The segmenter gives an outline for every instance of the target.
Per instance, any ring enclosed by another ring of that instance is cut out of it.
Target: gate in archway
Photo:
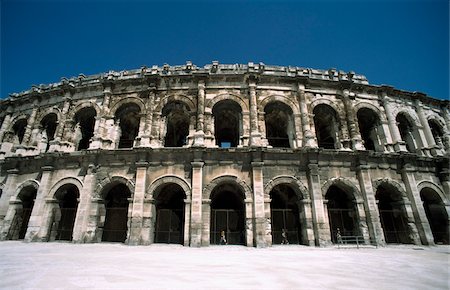
[[[69,241],[72,240],[73,227],[74,225],[76,214],[77,208],[61,208],[60,210],[61,214],[61,218],[58,224],[57,234],[55,240],[65,240]]]
[[[211,244],[220,244],[221,238],[221,232],[224,231],[226,239],[228,244],[243,245],[245,244],[245,228],[244,213],[242,210],[228,209],[211,209],[211,219],[212,223],[211,230]]]
[[[157,214],[156,226],[155,233],[155,243],[183,244],[183,218],[184,213],[183,210],[167,209],[158,209]]]
[[[329,220],[332,237],[332,242],[337,244],[337,228],[342,236],[359,236],[358,227],[355,227],[357,221],[355,218],[355,211],[352,209],[328,209]]]
[[[32,210],[32,208],[23,208],[20,217],[20,221],[19,239],[24,239],[27,231],[29,221],[31,216]],[[11,235],[14,236],[16,235]]]
[[[110,207],[112,208],[107,208],[107,212],[104,225],[103,232],[102,240],[110,242],[123,242],[126,240],[127,232],[127,221],[128,207]]]
[[[380,218],[382,226],[384,231],[385,239],[387,243],[405,243],[403,244],[411,243],[411,240],[409,234],[407,221],[406,219],[400,210],[380,210]]]
[[[283,239],[282,234],[284,228],[287,234],[287,239],[290,244],[300,244],[299,237],[299,232],[300,226],[298,220],[297,213],[291,209],[271,209],[272,225],[272,236],[273,244],[282,244]]]

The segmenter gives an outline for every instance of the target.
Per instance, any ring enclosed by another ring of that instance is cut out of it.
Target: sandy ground
[[[450,248],[446,246],[429,247],[397,246],[358,249],[316,248],[301,246],[279,246],[263,249],[249,248],[238,246],[214,246],[203,248],[191,248],[171,245],[129,246],[118,244],[25,243],[14,241],[0,242],[0,289],[25,289],[29,288],[48,289],[66,289],[81,288],[98,289],[113,288],[128,289],[132,288],[149,289],[334,289],[450,289],[449,278]]]

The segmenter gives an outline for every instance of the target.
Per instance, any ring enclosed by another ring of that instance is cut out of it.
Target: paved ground
[[[203,248],[189,248],[178,246],[161,245],[143,246],[127,246],[118,244],[29,243],[9,241],[0,243],[0,289],[26,289],[30,288],[47,289],[59,288],[64,289],[84,288],[95,289],[115,288],[126,289],[134,288],[147,289],[304,289],[450,289],[449,280],[450,248],[445,246],[433,247],[393,246],[382,248],[349,249],[315,248],[300,246],[280,246],[264,249],[259,249],[234,246],[214,246]]]

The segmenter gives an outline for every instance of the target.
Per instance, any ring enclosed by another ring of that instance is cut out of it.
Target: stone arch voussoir
[[[144,103],[140,98],[136,97],[123,97],[125,98],[120,98],[112,104],[111,108],[110,113],[111,116],[115,116],[117,110],[123,105],[130,104],[134,104],[138,106],[140,110],[140,113],[144,113],[146,112],[146,108]]]
[[[36,189],[36,191],[37,191],[40,185],[39,181],[32,179],[22,182],[18,187],[17,187],[15,192],[13,196],[16,199],[20,198],[18,197],[21,191],[26,187],[32,187]]]
[[[209,109],[210,110],[212,110],[215,105],[221,101],[226,100],[231,100],[235,102],[240,106],[243,113],[245,112],[249,112],[249,109],[244,97],[234,94],[226,93],[224,94],[220,94],[216,96],[212,99],[207,102],[205,107]]]
[[[366,109],[372,110],[378,117],[380,121],[380,122],[385,123],[387,122],[387,120],[384,113],[376,106],[371,103],[366,102],[362,101],[364,102],[359,102],[354,106],[354,110],[356,113],[361,109],[365,108]]]
[[[166,175],[158,178],[154,181],[147,187],[144,199],[148,200],[149,199],[156,198],[153,193],[163,186],[172,183],[179,185],[183,190],[187,199],[190,199],[191,195],[191,188],[188,182],[182,178],[178,176],[174,175]]]
[[[300,180],[293,176],[281,175],[282,176],[277,176],[273,178],[265,185],[264,190],[264,195],[265,199],[269,199],[270,197],[270,193],[277,185],[286,184],[291,186],[291,187],[297,195],[298,200],[305,199],[309,199],[309,193],[307,189],[304,185]]]
[[[176,95],[167,95],[163,97],[157,105],[155,109],[155,112],[162,112],[163,108],[168,104],[172,102],[180,102],[184,104],[188,107],[190,112],[192,112],[196,111],[196,106],[192,99],[185,95],[178,94]]]
[[[131,194],[131,197],[133,197],[135,189],[135,185],[133,181],[132,181],[126,177],[122,176],[119,176],[115,175],[117,176],[108,177],[104,179],[98,183],[94,192],[94,197],[104,199],[107,192],[113,186],[119,184],[123,184],[127,186]]]
[[[58,190],[63,186],[69,184],[76,186],[78,190],[80,195],[81,195],[83,184],[80,179],[79,179],[75,177],[65,177],[56,182],[51,188],[49,192],[48,196],[55,199],[56,198],[55,195]]]
[[[359,189],[353,182],[346,178],[340,177],[336,177],[338,178],[332,178],[323,183],[321,190],[322,190],[322,195],[324,199],[330,187],[334,185],[341,189],[349,195],[352,196],[355,201],[360,202],[363,200],[361,192]]]
[[[419,192],[425,188],[429,188],[436,192],[439,196],[444,204],[449,205],[450,205],[450,201],[448,197],[446,195],[441,187],[434,183],[430,181],[425,180],[418,183],[417,186]]]
[[[271,95],[266,97],[259,103],[258,108],[259,111],[263,112],[266,106],[271,103],[274,102],[280,102],[284,104],[289,107],[292,111],[293,114],[300,114],[299,108],[298,105],[287,97],[282,95]]]
[[[376,194],[378,187],[385,184],[389,185],[393,187],[400,193],[402,198],[407,198],[406,191],[403,185],[396,181],[389,178],[381,178],[372,181],[373,187],[373,192]]]
[[[233,183],[237,185],[242,191],[244,195],[244,199],[247,200],[251,200],[252,198],[252,190],[250,186],[244,181],[239,178],[239,177],[231,175],[222,175],[224,176],[220,176],[216,177],[203,188],[203,199],[210,199],[213,191],[216,187],[222,184],[227,183]]]

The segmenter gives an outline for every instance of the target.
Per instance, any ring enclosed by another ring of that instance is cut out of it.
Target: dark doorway
[[[36,199],[37,189],[32,186],[28,186],[23,188],[17,197],[20,199],[22,207],[17,209],[14,220],[11,226],[10,233],[9,235],[10,239],[24,239],[27,231],[29,220],[30,219],[35,199]]]
[[[446,211],[445,206],[440,197],[435,191],[429,188],[425,188],[420,191],[420,194],[428,221],[432,231],[435,244],[449,244],[449,229],[448,216]]]
[[[355,210],[355,203],[354,199],[349,197],[347,193],[336,185],[332,185],[328,190],[326,195],[326,199],[328,200],[327,208],[331,234],[331,238],[333,243],[337,243],[337,237],[338,229],[342,236],[359,236],[360,234],[358,226],[358,219],[357,214]]]
[[[361,136],[366,150],[381,151],[383,150],[377,150],[377,147],[380,147],[378,143],[379,138],[377,130],[380,123],[379,117],[373,110],[366,108],[362,108],[358,110],[357,115],[358,123]]]
[[[96,113],[95,109],[92,107],[86,107],[78,111],[75,115],[75,124],[79,124],[81,132],[81,139],[77,140],[78,144],[74,144],[77,146],[77,150],[81,150],[88,149],[92,138],[94,134],[95,121]]]
[[[42,128],[45,133],[47,140],[47,145],[45,151],[48,151],[50,146],[50,141],[54,140],[57,124],[57,116],[55,113],[51,113],[47,115],[42,119],[41,124]]]
[[[128,208],[129,204],[128,199],[131,195],[130,191],[126,185],[122,184],[119,184],[110,189],[106,196],[105,201],[106,212],[102,238],[102,241],[113,242],[125,242],[127,235],[128,212]]]
[[[72,184],[68,184],[63,186],[57,191],[55,195],[59,202],[59,210],[61,215],[59,221],[56,235],[55,240],[62,240],[71,241],[72,239],[73,230],[75,221],[78,203],[79,193],[78,188]]]
[[[118,148],[131,148],[134,146],[134,142],[139,132],[140,118],[140,110],[139,106],[133,103],[129,103],[131,104],[126,104],[121,106],[116,112],[115,118],[119,123],[121,134],[118,146]]]
[[[164,143],[164,147],[181,147],[187,144],[187,137],[189,133],[190,116],[188,108],[186,105],[180,102],[173,102],[166,105],[163,110],[162,115],[166,117],[166,133]]]
[[[221,101],[214,106],[212,112],[214,116],[215,136],[217,146],[224,148],[229,147],[236,147],[239,145],[240,133],[242,114],[240,106],[236,102],[229,100]]]
[[[414,152],[416,149],[416,143],[413,132],[414,129],[412,124],[408,119],[403,113],[399,113],[396,118],[396,120],[401,137],[402,140],[406,143],[406,147],[409,152]]]
[[[185,194],[182,188],[176,184],[172,183],[163,186],[162,189],[157,192],[156,196],[156,215],[155,238],[155,243],[184,244],[184,204]]]
[[[376,195],[380,217],[381,224],[383,229],[386,243],[396,243],[409,244],[412,242],[408,230],[408,220],[404,208],[404,203],[400,194],[392,185],[380,185],[377,190]]]
[[[301,226],[299,218],[298,197],[289,185],[282,184],[274,187],[270,193],[271,199],[271,209],[272,243],[275,244],[286,244],[286,239],[289,244],[301,244]],[[283,238],[283,229],[287,237]]]
[[[338,139],[339,125],[338,123],[337,114],[334,109],[327,105],[323,104],[319,104],[313,109],[315,129],[319,148],[332,149],[338,149],[337,143]]]
[[[12,128],[14,132],[14,134],[17,138],[18,144],[21,144],[23,140],[26,129],[27,123],[27,119],[20,119],[14,124]]]
[[[429,120],[428,123],[434,139],[437,146],[443,149],[446,147],[445,141],[444,134],[443,130],[440,124],[436,121],[432,119],[433,120]]]
[[[291,147],[291,141],[289,135],[293,136],[293,129],[292,110],[286,104],[279,102],[272,102],[267,105],[264,109],[265,113],[266,137],[270,146],[274,147],[289,148]]]
[[[221,244],[221,239],[222,231],[225,236],[227,244],[240,245],[245,245],[245,207],[243,199],[243,194],[236,185],[227,183],[218,186],[214,189],[211,195],[211,217],[210,240],[210,244]]]

